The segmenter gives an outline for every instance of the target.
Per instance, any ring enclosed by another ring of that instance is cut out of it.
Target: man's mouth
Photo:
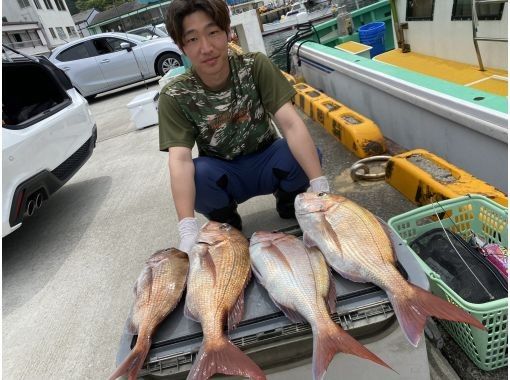
[[[212,65],[216,63],[217,59],[216,57],[212,57],[214,58],[210,58],[202,61],[204,64],[208,65]]]

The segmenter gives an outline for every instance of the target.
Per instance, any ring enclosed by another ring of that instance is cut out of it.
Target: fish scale
[[[330,276],[329,268],[319,250],[314,248],[308,250],[299,239],[292,235],[260,231],[253,234],[250,244],[250,255],[253,271],[259,282],[264,286],[275,303],[292,322],[300,322],[303,318],[311,325],[313,337],[313,358],[312,363],[314,379],[318,380],[323,378],[329,364],[336,353],[343,352],[355,355],[370,360],[387,367],[383,361],[351,337],[336,324],[332,320],[329,313],[336,309],[334,284]]]
[[[383,226],[371,212],[342,196],[330,193],[300,193],[295,200],[296,217],[304,235],[304,240],[309,247],[316,246],[321,250],[329,264],[342,276],[355,282],[372,282],[385,290],[392,305],[398,320],[408,340],[412,345],[417,346],[425,328],[426,318],[430,316],[453,321],[468,323],[485,331],[483,324],[465,311],[438,297],[406,281],[397,270],[393,246]]]
[[[150,348],[152,336],[156,328],[176,306],[182,295],[185,286],[189,263],[187,254],[174,248],[156,252],[149,258],[144,269],[138,278],[134,288],[135,300],[128,323],[131,333],[138,335],[135,345],[130,353],[111,376],[110,380],[115,379],[127,373],[129,380],[136,379],[138,373]]]
[[[244,290],[250,278],[251,274],[247,239],[237,230],[229,225],[210,221],[202,227],[196,243],[190,252],[190,269],[185,309],[185,315],[201,323],[204,338],[200,349],[189,372],[188,379],[206,379],[217,373],[244,376],[259,380],[265,379],[265,375],[251,359],[228,340],[224,333],[223,328],[226,323],[231,330],[242,318],[244,302]]]

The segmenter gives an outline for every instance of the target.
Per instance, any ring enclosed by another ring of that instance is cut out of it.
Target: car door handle
[[[103,60],[99,62],[101,63],[108,63],[111,61],[108,59],[103,59]]]
[[[62,70],[64,71],[68,71],[72,68],[68,67],[62,67]]]

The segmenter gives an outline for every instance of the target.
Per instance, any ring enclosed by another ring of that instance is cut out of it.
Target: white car
[[[148,39],[142,36],[126,33],[103,33],[83,38],[60,46],[54,49],[49,57],[50,61],[67,73],[73,84],[84,97],[92,97],[99,93],[114,89],[146,79],[166,74],[170,69],[182,66],[182,52],[170,37],[165,37],[154,39]]]
[[[21,226],[24,218],[31,215],[56,191],[70,179],[91,155],[96,143],[97,130],[86,100],[78,93],[64,73],[43,57],[39,58],[25,56],[20,59],[4,59],[2,63],[3,82],[2,109],[2,236],[6,236]]]

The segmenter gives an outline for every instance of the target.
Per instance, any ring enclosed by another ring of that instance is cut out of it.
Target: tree
[[[80,12],[80,11],[76,5],[76,0],[66,0],[67,7],[71,14],[72,15],[73,15]]]

